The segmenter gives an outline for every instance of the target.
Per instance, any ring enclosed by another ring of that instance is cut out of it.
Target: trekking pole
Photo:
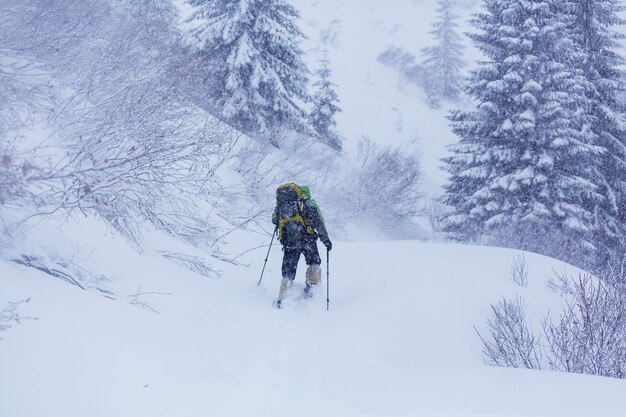
[[[263,276],[264,272],[269,256],[273,241],[275,236],[278,229],[279,228],[275,228],[272,237],[268,250],[265,260],[261,275],[261,276],[257,285],[258,286],[260,286]]]
[[[327,311],[329,311],[329,305],[330,301],[329,294],[329,252],[331,251],[327,250],[327,301]]]

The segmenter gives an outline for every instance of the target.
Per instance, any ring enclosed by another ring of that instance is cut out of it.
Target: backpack
[[[313,228],[307,224],[302,214],[304,206],[303,203],[303,193],[299,186],[293,183],[288,183],[280,186],[276,191],[277,225],[279,234],[278,238],[282,245],[287,246],[293,246],[297,245],[305,234],[314,234]]]
[[[325,228],[325,221],[322,214],[320,209],[315,200],[311,198],[311,195],[309,187],[304,185],[300,187],[302,194],[303,206],[307,206],[313,209],[316,213],[320,222]]]

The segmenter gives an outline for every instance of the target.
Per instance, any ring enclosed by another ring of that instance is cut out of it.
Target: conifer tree
[[[586,82],[580,70],[571,64],[580,59],[568,30],[572,23],[571,15],[559,14],[559,0],[484,0],[485,12],[476,15],[473,22],[480,31],[470,37],[487,58],[471,75],[467,91],[478,103],[474,110],[454,112],[451,117],[453,130],[460,138],[460,142],[450,148],[452,155],[444,160],[450,177],[443,200],[453,209],[445,219],[445,229],[460,238],[476,238],[485,233],[500,242],[559,256],[593,249],[592,236],[594,226],[593,209],[600,198],[596,184],[601,148],[594,146],[588,134],[590,120],[584,112]],[[517,242],[505,241],[515,238]]]
[[[424,74],[424,85],[433,107],[438,107],[438,98],[457,99],[462,89],[462,80],[461,71],[465,64],[462,58],[464,48],[461,37],[456,31],[459,25],[455,21],[459,18],[451,12],[451,0],[438,0],[438,19],[433,23],[431,32],[437,42],[437,46],[427,47],[422,50]]]
[[[327,57],[325,50],[324,57],[320,62],[320,68],[315,71],[315,75],[317,79],[313,84],[316,89],[313,98],[313,107],[309,115],[309,121],[314,131],[321,141],[338,150],[342,149],[341,139],[336,130],[335,113],[342,111],[338,105],[338,97],[334,89],[337,86],[331,80],[332,73],[330,67],[330,62]]]
[[[620,263],[626,251],[626,122],[624,118],[624,106],[620,103],[619,96],[624,93],[623,74],[620,68],[626,63],[617,51],[621,46],[620,42],[625,36],[614,31],[614,27],[626,23],[617,15],[625,9],[618,0],[571,0],[563,4],[564,12],[570,12],[574,18],[571,30],[577,48],[581,53],[581,58],[576,63],[583,72],[586,80],[587,111],[590,120],[589,135],[596,144],[604,149],[599,170],[599,193],[603,196],[595,210],[595,244],[599,250],[601,263],[607,264],[607,259],[611,253],[618,255]]]
[[[304,130],[306,125],[306,113],[301,106],[308,100],[307,85],[309,72],[302,59],[303,52],[298,43],[305,37],[295,22],[299,17],[299,12],[285,0],[186,0],[196,8],[191,20],[200,23],[193,32],[199,41],[206,64],[207,100],[218,116],[246,133],[266,133],[282,127]]]

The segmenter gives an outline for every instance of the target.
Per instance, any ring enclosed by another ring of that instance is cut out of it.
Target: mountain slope
[[[89,278],[86,291],[38,271],[0,260],[0,311],[10,302],[31,298],[16,309],[25,319],[0,334],[0,416],[92,417],[183,416],[492,416],[622,416],[624,381],[549,372],[485,367],[474,325],[485,334],[485,323],[491,314],[490,303],[519,294],[528,302],[528,313],[536,330],[548,308],[556,314],[564,301],[545,287],[554,270],[578,273],[574,268],[538,255],[526,254],[530,270],[530,287],[521,289],[510,280],[510,264],[517,252],[504,249],[398,241],[349,243],[337,241],[330,260],[331,308],[327,313],[324,286],[312,301],[299,300],[305,267],[302,262],[292,298],[281,312],[271,307],[279,286],[281,251],[274,245],[262,285],[256,286],[269,240],[266,234],[226,229],[219,243],[235,264],[221,262],[200,251],[147,231],[145,254],[138,255],[120,238],[115,239],[96,219],[78,219],[78,227],[62,221],[67,239],[62,239],[56,226],[39,234],[43,265],[72,256],[88,269],[102,275]],[[429,43],[429,22],[434,14],[435,1],[397,0],[392,5],[377,0],[351,1],[295,0],[310,42],[305,46],[313,70],[320,50],[319,31],[333,23],[338,38],[329,51],[343,111],[337,118],[349,156],[356,155],[358,139],[367,136],[380,143],[421,151],[427,197],[437,195],[445,178],[437,166],[447,144],[455,140],[447,125],[445,109],[429,110],[416,86],[399,84],[399,75],[376,60],[388,45],[400,46],[415,54]],[[166,259],[160,249],[204,258],[211,271],[204,277]],[[478,3],[465,0],[465,17]],[[272,205],[273,193],[258,192]],[[30,246],[16,254],[32,254]]]
[[[356,156],[359,141],[364,137],[382,145],[402,146],[407,152],[419,152],[424,176],[423,190],[427,197],[438,196],[445,181],[445,173],[440,170],[440,160],[446,153],[445,146],[457,140],[448,126],[447,113],[450,103],[444,103],[441,109],[431,110],[426,103],[426,97],[419,87],[402,81],[398,72],[378,61],[378,56],[391,46],[399,47],[416,56],[416,62],[421,61],[420,52],[422,48],[433,45],[434,41],[429,33],[432,21],[436,18],[436,1],[395,0],[391,3],[372,0],[359,1],[357,8],[354,1],[346,0],[329,1],[309,0],[294,0],[294,4],[301,12],[301,26],[308,38],[304,46],[308,66],[313,70],[318,67],[324,48],[321,32],[330,33],[327,51],[342,110],[337,116],[338,129],[344,137],[344,146],[349,155]],[[472,12],[478,11],[478,1],[459,1],[455,12],[460,15],[461,31],[471,30],[467,22]],[[469,64],[480,56],[467,40],[465,58]]]
[[[83,291],[60,280],[24,267],[0,263],[0,305],[32,296],[31,302],[20,306],[21,315],[38,317],[0,333],[0,415],[7,416],[208,416],[371,416],[392,415],[466,416],[622,416],[618,402],[626,382],[586,376],[485,367],[474,325],[481,329],[490,314],[489,303],[520,293],[529,303],[529,315],[538,328],[538,321],[548,308],[557,311],[563,300],[546,289],[545,282],[554,269],[576,272],[573,268],[544,257],[526,253],[531,277],[528,288],[520,288],[509,279],[510,264],[516,252],[504,249],[394,241],[365,243],[338,243],[330,258],[331,306],[326,312],[325,289],[321,287],[313,300],[299,300],[304,270],[302,262],[292,298],[282,311],[270,307],[278,289],[281,252],[274,246],[261,288],[256,286],[263,259],[263,248],[247,257],[251,268],[232,267],[222,271],[224,279],[210,279],[189,272],[152,252],[141,258],[116,248],[128,287],[119,294],[133,295],[132,285],[142,284],[140,292],[160,292],[136,298],[121,296],[115,301]],[[147,302],[152,310],[128,303],[133,300]]]

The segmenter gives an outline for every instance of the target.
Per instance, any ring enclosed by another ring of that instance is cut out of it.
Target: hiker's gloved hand
[[[332,242],[328,239],[324,241],[323,242],[323,243],[325,246],[328,252],[332,250]]]

